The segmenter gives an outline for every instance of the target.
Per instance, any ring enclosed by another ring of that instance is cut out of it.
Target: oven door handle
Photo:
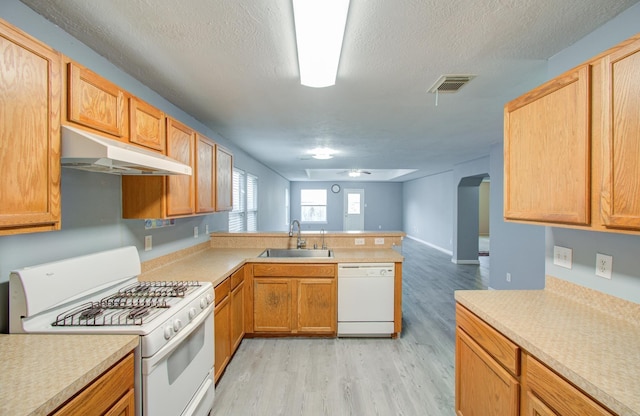
[[[215,305],[211,304],[182,330],[154,355],[146,359],[142,360],[142,372],[146,375],[151,374],[157,365],[161,363],[165,358],[181,345],[182,341],[199,328],[208,317],[212,313]]]

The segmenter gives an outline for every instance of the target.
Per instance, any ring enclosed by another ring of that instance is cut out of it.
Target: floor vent
[[[429,88],[428,93],[454,93],[458,91],[466,84],[474,78],[475,78],[475,75],[464,74],[466,75],[443,75]]]

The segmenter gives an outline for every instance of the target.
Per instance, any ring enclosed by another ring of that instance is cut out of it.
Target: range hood
[[[63,125],[61,129],[61,163],[62,167],[72,168],[90,171],[121,175],[192,175],[191,167],[161,154],[150,151],[103,137],[93,133],[72,127]]]

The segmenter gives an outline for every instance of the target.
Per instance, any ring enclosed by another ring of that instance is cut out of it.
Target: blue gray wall
[[[546,231],[546,273],[563,279],[625,299],[640,303],[640,235],[625,235],[548,227]],[[640,2],[630,8],[571,46],[557,54],[549,60],[548,77],[552,78],[576,66],[622,41],[640,32]],[[595,276],[595,261],[597,252],[613,256],[613,272],[611,281]],[[571,270],[553,265],[553,245],[573,248],[573,266]]]
[[[331,182],[293,181],[291,185],[290,201],[291,205],[291,220],[300,218],[300,189],[327,189],[327,224],[302,224],[302,230],[319,230],[323,228],[328,231],[342,231],[344,222],[344,189],[363,189],[365,206],[364,213],[364,231],[402,231],[403,200],[402,193],[402,183],[389,182]],[[339,193],[333,193],[330,189],[333,183],[340,185],[341,189]]]
[[[8,278],[11,270],[23,267],[102,250],[129,245],[136,245],[143,261],[207,241],[209,237],[204,233],[206,224],[211,231],[228,230],[228,213],[219,213],[185,219],[177,219],[174,226],[152,230],[145,230],[143,220],[121,220],[121,206],[120,177],[109,175],[63,169],[61,181],[62,205],[62,231],[0,237],[0,332],[8,332]],[[162,91],[155,92],[128,75],[86,46],[21,3],[17,0],[3,0],[0,4],[0,17],[160,109],[166,113],[232,150],[234,154],[234,165],[259,177],[259,227],[271,230],[285,230],[284,220],[279,222],[274,219],[285,217],[284,204],[272,201],[284,201],[284,194],[289,182],[245,153],[161,96]],[[145,235],[153,235],[153,250],[148,252],[143,251]],[[199,227],[199,238],[193,238],[193,228]]]

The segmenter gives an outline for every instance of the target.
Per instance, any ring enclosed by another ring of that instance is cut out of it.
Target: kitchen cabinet
[[[610,416],[614,415],[596,402],[530,355],[525,353],[523,357],[523,414],[528,416],[543,415],[572,416]]]
[[[0,111],[2,115],[0,143],[0,235],[57,230],[61,228],[60,183],[60,121],[61,99],[61,58],[58,53],[0,19],[0,54],[2,58],[0,65]]]
[[[231,354],[231,330],[230,326],[231,322],[230,278],[229,277],[215,287],[214,331],[214,342],[215,346],[214,365],[214,380],[217,382],[230,360]]]
[[[253,289],[252,293],[253,325],[252,331],[256,334],[268,334],[272,333],[310,335],[308,334],[335,335],[337,326],[337,290],[335,264],[282,264],[270,263],[253,265]]]
[[[605,226],[612,227],[640,230],[640,38],[603,58],[603,81],[605,93],[604,109],[603,156],[603,177],[601,201],[602,216]]]
[[[131,353],[117,364],[94,381],[77,395],[59,409],[50,415],[55,416],[71,416],[75,415],[90,416],[94,415],[121,416],[133,416],[135,412],[134,373],[134,357]]]
[[[67,117],[68,121],[87,127],[112,136],[116,139],[127,142],[128,138],[128,105],[125,91],[109,81],[75,62],[68,62],[67,67]]]
[[[605,408],[591,397],[557,374],[546,364],[535,357],[510,340],[460,304],[456,304],[456,356],[455,407],[458,415],[515,415],[538,416],[610,416],[614,414]]]
[[[163,154],[166,152],[165,117],[163,112],[158,109],[135,97],[129,97],[129,109],[130,133],[129,142]]]
[[[245,334],[245,324],[244,320],[245,314],[244,268],[240,268],[220,283],[215,288],[214,331],[215,340],[214,377],[216,383],[223,373],[231,358],[239,346]]]
[[[519,382],[516,378],[519,374],[519,350],[517,346],[492,328],[476,318],[465,309],[457,304],[456,309],[456,360],[455,407],[457,414],[466,416],[475,415],[519,415]]]
[[[216,144],[201,134],[196,134],[196,167],[195,171],[196,179],[196,213],[207,213],[214,212],[216,208],[216,188],[215,184],[216,170]]]
[[[506,105],[504,111],[504,174],[505,182],[504,219],[536,221],[582,225],[588,224],[590,220],[590,153],[589,104],[590,73],[588,65],[584,65],[548,82]]]
[[[233,208],[233,157],[230,151],[218,145],[216,149],[216,211],[231,211]]]
[[[640,33],[505,105],[504,114],[504,160],[505,187],[504,218],[508,221],[518,221],[573,228],[621,233],[637,234],[640,229],[640,123],[638,115],[640,106]]]
[[[166,177],[167,185],[167,209],[166,213],[167,217],[176,216],[189,215],[195,213],[194,177],[186,175],[172,175]],[[195,131],[191,129],[187,126],[169,117],[166,120],[166,126],[167,156],[194,168],[194,163]]]

